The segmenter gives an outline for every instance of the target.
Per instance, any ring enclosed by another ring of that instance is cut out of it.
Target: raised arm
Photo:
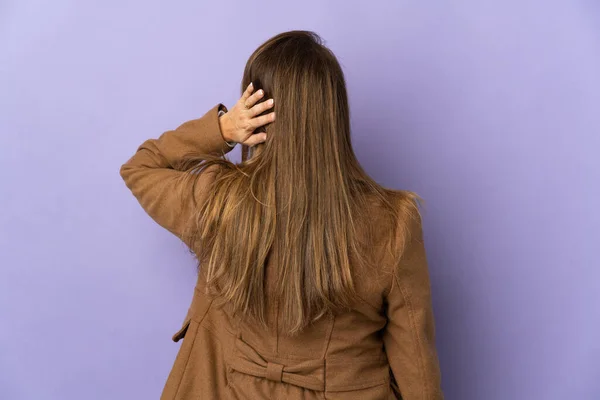
[[[384,342],[390,365],[402,399],[407,400],[442,400],[441,377],[435,342],[434,318],[432,308],[429,276],[420,218],[412,223],[410,240],[394,271],[392,285],[386,298],[388,323],[384,335]]]
[[[185,157],[195,153],[224,155],[232,149],[223,136],[219,124],[219,110],[225,111],[223,104],[218,104],[200,118],[186,122],[174,130],[167,131],[157,139],[150,139],[141,144],[134,155],[121,167],[120,173],[127,186],[150,217],[160,225],[181,238],[186,224],[191,216],[195,204],[199,204],[208,195],[207,191],[216,173],[215,168],[210,168],[198,175],[195,185],[190,179],[183,179],[184,172],[177,169]]]
[[[191,179],[180,168],[181,162],[190,156],[201,154],[223,156],[230,151],[238,142],[251,147],[266,140],[266,133],[252,134],[256,129],[274,121],[276,115],[272,112],[265,115],[260,115],[273,107],[273,100],[258,102],[264,95],[262,89],[253,94],[254,88],[250,85],[229,112],[222,104],[218,104],[200,118],[186,122],[174,130],[165,132],[157,139],[146,140],[137,151],[120,169],[120,173],[127,186],[150,217],[163,227],[185,241],[183,235],[196,207],[205,201],[218,171],[219,165],[211,165]]]

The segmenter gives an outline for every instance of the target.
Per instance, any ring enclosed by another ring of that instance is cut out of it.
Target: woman
[[[185,321],[172,340],[184,339],[162,394],[162,399],[397,399],[442,399],[427,267],[417,206],[414,194],[380,187],[359,165],[351,145],[348,101],[343,73],[335,57],[313,32],[293,31],[277,35],[259,47],[249,59],[244,72],[241,99],[229,110],[219,103],[200,118],[188,122],[156,139],[147,140],[121,169],[121,175],[143,208],[155,221],[185,242],[197,257],[200,266],[196,288]],[[235,164],[222,157],[238,143],[242,144],[242,163]]]

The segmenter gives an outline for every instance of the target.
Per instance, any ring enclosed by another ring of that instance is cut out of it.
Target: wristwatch
[[[232,148],[238,143],[236,142],[229,142],[225,141],[228,146]],[[218,112],[218,116],[219,118],[226,113],[225,112],[224,110],[219,110]]]

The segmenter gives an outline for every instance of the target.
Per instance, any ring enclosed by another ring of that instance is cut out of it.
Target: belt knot
[[[266,378],[272,381],[278,382],[282,382],[283,373],[284,367],[284,365],[276,363],[270,362],[268,362],[266,368]]]
[[[262,377],[275,382],[282,382],[317,391],[325,391],[324,375],[325,371],[324,359],[309,360],[301,361],[287,360],[286,365],[271,361],[271,357],[264,357],[249,344],[238,337],[236,340],[235,352],[229,358],[228,363],[230,368],[239,372],[258,377]],[[276,361],[284,361],[284,359],[280,359],[273,357]]]

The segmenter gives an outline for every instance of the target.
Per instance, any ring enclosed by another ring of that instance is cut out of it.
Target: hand
[[[254,88],[252,82],[244,92],[242,96],[234,106],[226,113],[222,115],[219,119],[222,134],[224,139],[229,142],[234,142],[241,143],[250,147],[265,142],[267,136],[265,132],[253,134],[256,129],[274,121],[276,116],[274,112],[265,115],[257,116],[265,111],[273,107],[274,100],[270,99],[257,104],[258,100],[264,96],[264,92],[262,89],[253,94]]]

